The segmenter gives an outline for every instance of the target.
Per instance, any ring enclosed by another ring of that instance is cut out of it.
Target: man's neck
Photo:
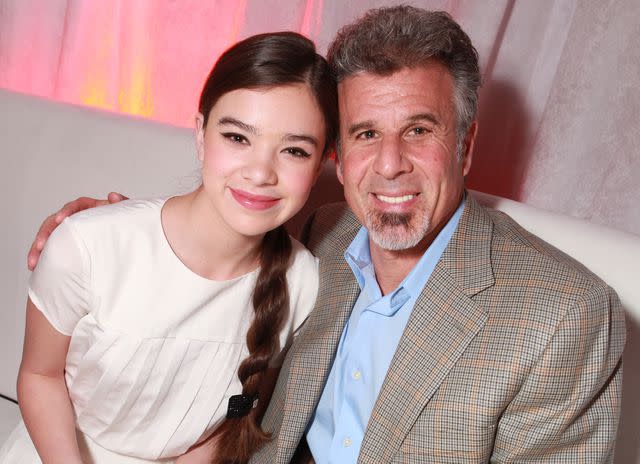
[[[375,272],[377,282],[383,295],[385,295],[395,290],[412,270],[444,227],[445,227],[458,208],[456,206],[436,227],[429,231],[415,247],[403,250],[387,250],[380,247],[373,242],[370,237],[369,244],[371,259]]]
[[[411,252],[412,250],[391,251],[382,249],[370,241],[370,250],[372,263],[375,271],[377,281],[383,296],[395,290],[415,266],[422,256],[422,253],[418,254]]]

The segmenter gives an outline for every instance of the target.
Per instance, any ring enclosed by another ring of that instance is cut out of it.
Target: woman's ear
[[[204,134],[205,130],[204,121],[204,117],[201,113],[197,113],[195,117],[195,137],[197,153],[198,159],[202,162],[204,159]]]

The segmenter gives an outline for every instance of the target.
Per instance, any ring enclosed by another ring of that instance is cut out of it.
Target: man
[[[260,463],[314,460],[319,463],[352,463],[611,462],[619,413],[625,319],[614,292],[582,266],[522,229],[504,214],[485,210],[464,192],[464,178],[470,167],[476,129],[477,90],[480,82],[476,52],[466,34],[447,14],[403,6],[374,10],[339,33],[328,54],[338,78],[341,121],[337,171],[348,205],[328,205],[315,213],[306,226],[303,239],[320,260],[320,288],[316,306],[287,355],[262,426],[274,437],[251,461]]]
[[[329,205],[316,212],[307,225],[304,241],[320,260],[321,286],[316,306],[288,354],[262,426],[275,437],[251,462],[286,462],[304,455],[305,440],[317,463],[454,462],[611,462],[620,406],[621,356],[625,336],[623,313],[613,291],[578,264],[522,229],[504,214],[486,211],[464,192],[464,177],[469,170],[476,131],[477,88],[480,82],[476,52],[467,36],[448,15],[405,6],[372,11],[339,33],[327,56],[338,77],[341,122],[337,173],[348,205]]]

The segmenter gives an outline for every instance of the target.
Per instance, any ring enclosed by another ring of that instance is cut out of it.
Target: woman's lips
[[[240,204],[248,209],[257,210],[266,210],[276,205],[281,200],[278,198],[261,195],[252,194],[252,193],[241,190],[230,188],[230,191],[234,199]]]

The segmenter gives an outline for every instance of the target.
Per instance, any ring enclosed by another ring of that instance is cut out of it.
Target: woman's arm
[[[209,439],[204,442],[195,446],[190,449],[176,460],[176,464],[211,464],[213,457],[213,447]]]
[[[32,440],[44,464],[82,464],[77,442],[74,416],[64,377],[65,364],[70,338],[57,331],[29,299],[27,303],[25,339],[22,359],[18,379],[18,396],[21,413]]]
[[[201,443],[191,448],[183,455],[176,460],[176,464],[210,464],[215,454],[216,444],[216,432],[214,431],[213,435]],[[259,395],[260,399],[258,403],[258,417],[261,418],[265,411],[277,380],[280,368],[275,368],[269,367],[265,373],[265,376],[261,385]]]

